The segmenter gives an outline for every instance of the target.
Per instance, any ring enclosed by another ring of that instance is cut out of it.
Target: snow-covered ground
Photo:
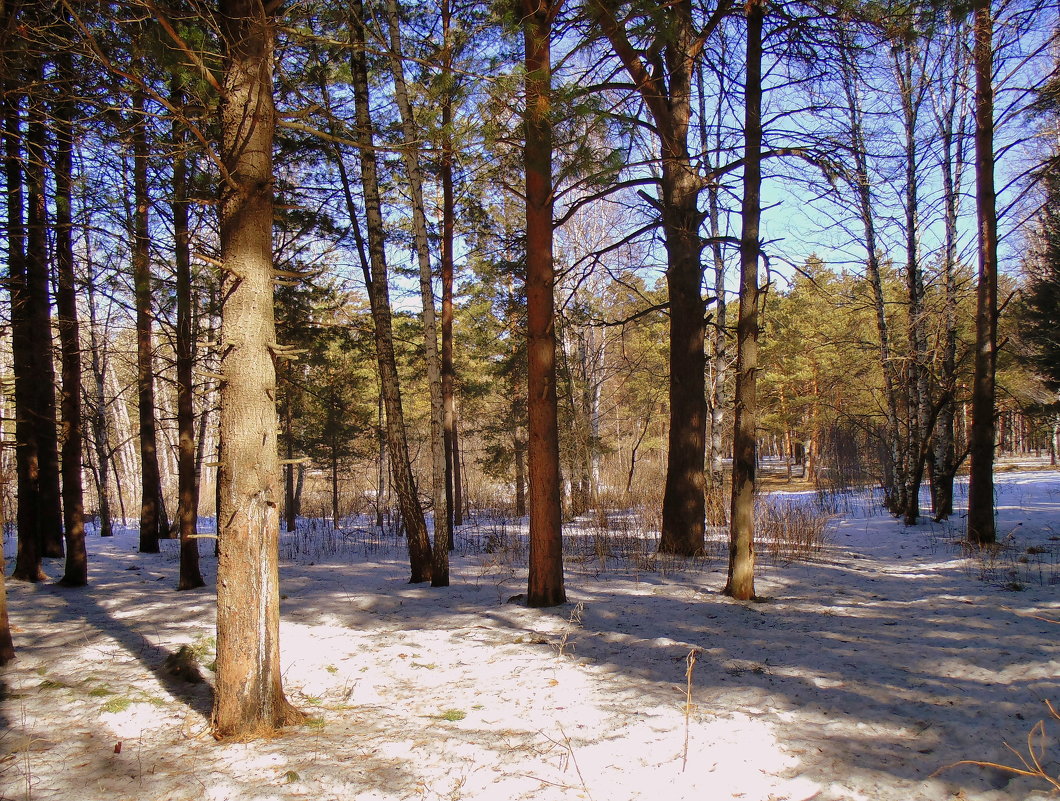
[[[1060,701],[1060,627],[1047,621],[1060,618],[1060,473],[1042,471],[998,476],[999,529],[1008,547],[996,556],[967,558],[958,544],[961,522],[906,528],[848,498],[830,527],[827,546],[810,562],[762,563],[757,586],[763,603],[737,603],[719,595],[726,567],[720,557],[688,565],[642,558],[618,561],[607,549],[634,538],[587,544],[567,568],[568,605],[535,611],[506,600],[524,590],[525,572],[512,562],[513,525],[481,523],[468,536],[490,550],[457,557],[450,589],[409,586],[403,554],[355,532],[285,538],[281,640],[287,692],[311,722],[267,741],[217,744],[208,735],[209,688],[172,678],[162,667],[166,656],[188,643],[210,664],[214,616],[211,591],[176,592],[176,542],[165,542],[163,555],[138,555],[134,532],[89,541],[93,584],[85,590],[7,583],[19,659],[2,673],[0,797],[10,799],[177,801],[239,799],[512,799],[821,801],[1021,801],[1046,795],[1045,783],[955,761],[978,760],[1018,764],[1005,743],[1025,752],[1027,733],[1046,714],[1045,699]],[[1046,769],[1057,775],[1060,743],[1046,741]],[[214,563],[204,544],[204,570],[212,580]]]

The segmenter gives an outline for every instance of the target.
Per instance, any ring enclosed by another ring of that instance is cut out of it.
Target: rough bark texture
[[[741,241],[740,248],[741,270],[739,308],[737,324],[737,357],[735,391],[733,462],[728,577],[724,593],[741,601],[755,598],[754,577],[754,514],[756,479],[756,452],[757,386],[760,291],[758,282],[759,228],[761,209],[762,80],[761,73],[764,8],[762,0],[752,0],[747,11],[747,48],[745,94],[744,163]]]
[[[46,180],[47,110],[40,88],[43,84],[43,65],[39,59],[32,57],[35,87],[29,93],[29,120],[24,175],[26,186],[26,300],[33,358],[32,390],[34,398],[30,413],[36,432],[38,456],[38,492],[41,554],[46,557],[62,557],[64,553],[59,466],[55,369],[53,360],[52,321],[48,254]]]
[[[85,538],[82,473],[81,361],[75,284],[72,230],[73,150],[73,104],[71,96],[73,69],[69,52],[62,52],[56,55],[56,65],[62,94],[53,111],[56,145],[55,170],[55,249],[57,280],[58,331],[61,349],[62,469],[62,489],[66,555],[65,571],[60,583],[66,586],[84,586],[88,581],[88,565]]]
[[[270,348],[275,347],[272,253],[273,201],[272,149],[276,115],[272,97],[273,26],[260,0],[221,0],[219,17],[225,53],[221,120],[222,156],[226,172],[221,185],[221,254],[224,266],[222,281],[222,358],[220,476],[219,547],[217,590],[217,671],[213,715],[215,736],[241,738],[261,736],[301,718],[282,691],[279,655],[278,506],[281,499],[274,366]]]
[[[178,450],[178,519],[180,546],[179,591],[205,586],[200,570],[197,532],[197,520],[199,493],[196,453],[193,374],[196,332],[193,320],[191,260],[188,203],[186,137],[181,122],[173,120],[174,154],[172,188],[172,204],[177,313],[176,348]],[[183,103],[183,90],[178,79],[174,79],[171,91],[172,102],[178,109]]]
[[[136,315],[138,426],[141,464],[141,499],[139,541],[139,552],[159,553],[158,540],[165,535],[161,525],[160,476],[157,452],[154,393],[152,285],[150,263],[148,172],[149,157],[143,92],[134,91],[132,124],[134,213],[132,258]]]
[[[433,562],[431,576],[432,587],[449,586],[449,551],[452,515],[449,506],[451,495],[447,487],[446,447],[443,432],[443,401],[441,363],[438,346],[438,329],[433,289],[433,276],[430,261],[430,249],[423,192],[423,182],[416,144],[420,138],[414,119],[405,81],[399,23],[399,10],[397,0],[387,0],[391,68],[394,79],[394,94],[399,110],[404,140],[402,154],[409,183],[413,220],[413,238],[418,262],[426,363],[430,403],[430,448],[432,467],[432,492],[434,527]]]
[[[972,391],[972,421],[969,442],[970,468],[968,499],[968,540],[981,545],[996,542],[993,476],[995,444],[995,392],[997,313],[997,233],[993,141],[992,31],[993,23],[989,0],[977,0],[974,5],[974,45],[973,54],[976,86],[975,109],[975,160],[978,231],[978,274],[975,364]]]
[[[34,582],[47,578],[41,567],[40,504],[37,492],[39,471],[36,433],[31,414],[34,405],[32,334],[27,308],[22,151],[21,97],[17,90],[17,82],[9,74],[15,67],[5,58],[5,77],[2,101],[4,110],[4,163],[6,183],[7,229],[7,281],[11,305],[12,351],[14,382],[17,495],[18,501],[16,522],[18,534],[16,563],[12,578]],[[5,30],[11,21],[5,17]]]
[[[704,216],[697,206],[703,182],[694,165],[688,147],[693,66],[702,49],[702,41],[694,28],[691,0],[676,0],[663,6],[659,13],[665,15],[656,44],[647,56],[634,48],[611,7],[597,0],[590,9],[638,89],[653,120],[661,151],[661,214],[667,254],[667,284],[670,302],[670,374],[669,378],[670,420],[660,551],[690,556],[703,552],[705,531],[705,478],[704,471],[706,424],[705,373],[705,303],[701,290],[702,276],[700,227]]]
[[[431,581],[432,562],[429,538],[409,458],[400,388],[393,343],[392,318],[387,280],[384,226],[380,202],[378,175],[375,153],[372,149],[373,129],[369,108],[369,95],[362,4],[360,0],[352,0],[350,27],[352,48],[350,55],[356,113],[356,136],[367,146],[359,150],[368,238],[369,264],[366,269],[365,280],[372,311],[376,350],[386,417],[391,479],[396,494],[408,541],[412,583]],[[348,179],[343,180],[351,217],[355,212]]]
[[[557,420],[556,355],[554,300],[552,157],[550,40],[553,21],[562,4],[524,0],[520,4],[524,32],[526,100],[524,162],[526,177],[526,287],[528,330],[528,388],[530,513],[530,545],[527,605],[535,607],[554,606],[566,602],[563,576],[559,452]]]

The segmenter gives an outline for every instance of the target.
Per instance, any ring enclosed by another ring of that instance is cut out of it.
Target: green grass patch
[[[466,718],[467,714],[465,711],[457,709],[448,709],[443,712],[440,717],[444,720],[454,722],[462,720]]]
[[[120,696],[108,700],[102,707],[102,711],[106,713],[120,713],[125,711],[133,704],[132,700],[126,697]]]

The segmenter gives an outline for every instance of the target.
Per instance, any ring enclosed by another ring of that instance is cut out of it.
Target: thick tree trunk
[[[178,511],[180,550],[178,590],[194,589],[205,585],[200,569],[197,533],[199,486],[196,464],[195,424],[193,375],[196,333],[193,317],[191,261],[188,201],[188,165],[185,133],[180,121],[174,119],[172,132],[175,148],[173,165],[172,208],[175,250],[177,318],[176,343],[178,454]],[[184,93],[179,79],[173,78],[171,96],[174,107],[180,108],[184,101]]]
[[[278,552],[280,487],[273,354],[275,343],[272,242],[273,216],[272,150],[276,116],[272,95],[273,25],[261,0],[221,0],[219,21],[225,52],[221,120],[222,156],[225,169],[221,187],[222,343],[221,429],[219,546],[217,589],[217,673],[213,714],[214,735],[230,739],[263,736],[302,717],[284,697],[280,674]]]
[[[399,24],[399,10],[397,0],[387,0],[387,7],[391,68],[394,79],[394,93],[401,120],[404,143],[402,153],[409,183],[413,222],[413,236],[418,262],[426,363],[430,403],[430,449],[432,460],[432,492],[434,527],[433,562],[431,577],[432,587],[449,586],[449,551],[452,515],[450,507],[451,494],[448,490],[445,440],[443,432],[443,400],[441,362],[438,347],[438,328],[436,316],[422,174],[416,150],[420,136],[416,128],[405,82]]]
[[[676,0],[664,6],[666,36],[660,33],[651,66],[644,61],[645,56],[632,45],[613,8],[598,0],[590,9],[638,89],[652,117],[661,150],[661,215],[667,253],[667,283],[669,295],[670,343],[669,367],[670,421],[660,551],[690,556],[702,553],[705,539],[705,438],[706,434],[705,353],[706,306],[701,290],[703,241],[699,233],[704,216],[697,207],[703,182],[694,165],[688,147],[693,66],[703,46],[696,30],[690,0]]]
[[[76,296],[72,226],[73,156],[73,101],[71,95],[73,76],[72,58],[67,50],[56,54],[56,67],[61,80],[60,90],[62,94],[53,111],[56,145],[55,168],[55,254],[57,277],[58,330],[61,348],[62,382],[62,490],[66,553],[65,571],[60,583],[66,586],[84,586],[88,581],[88,566],[85,536],[82,476],[82,452],[83,446],[81,398],[81,363]]]
[[[146,553],[159,553],[159,539],[167,534],[162,527],[160,471],[158,461],[154,393],[152,290],[150,251],[148,173],[149,156],[143,91],[135,90],[132,96],[133,191],[134,208],[132,257],[136,316],[138,424],[141,467],[141,502],[139,532],[139,551]]]
[[[756,480],[756,438],[758,349],[760,298],[758,263],[760,251],[759,230],[761,209],[762,81],[762,36],[764,17],[763,0],[751,0],[747,13],[747,50],[745,92],[744,163],[741,242],[740,246],[741,268],[739,311],[737,323],[737,353],[732,484],[728,578],[723,593],[739,600],[755,598],[754,575],[755,558],[754,539],[754,515]]]
[[[533,607],[555,606],[566,602],[563,573],[556,373],[556,349],[554,299],[553,224],[551,99],[551,54],[550,41],[553,21],[563,1],[537,3],[532,0],[521,0],[519,7],[524,31],[526,96],[524,162],[526,177],[526,294],[528,329],[528,386],[530,513],[530,547],[527,604]]]
[[[4,163],[6,183],[7,258],[14,382],[16,453],[18,546],[13,579],[33,582],[47,578],[41,565],[40,516],[41,509],[38,494],[39,464],[36,432],[32,416],[35,401],[33,367],[32,330],[28,310],[25,251],[21,101],[16,81],[9,76],[14,66],[5,59],[6,77],[1,101],[4,109]]]
[[[56,385],[53,355],[51,302],[49,295],[48,232],[45,172],[47,136],[47,112],[41,88],[43,84],[43,65],[38,59],[33,58],[36,88],[29,92],[29,123],[24,173],[27,191],[26,268],[27,307],[33,356],[33,405],[30,411],[36,432],[38,455],[38,488],[41,552],[44,557],[62,557],[64,552],[56,410]]]
[[[373,317],[376,349],[387,423],[387,434],[392,484],[395,489],[408,540],[412,583],[430,581],[432,577],[432,555],[426,526],[409,458],[399,379],[395,359],[385,251],[384,224],[381,209],[375,152],[372,148],[373,130],[369,107],[369,96],[362,0],[351,0],[351,48],[350,55],[356,113],[356,139],[366,145],[359,151],[368,235],[369,264],[364,275]],[[351,217],[356,213],[348,180],[343,167],[343,184]]]
[[[968,497],[968,540],[981,545],[996,542],[993,473],[995,446],[995,384],[998,300],[997,295],[997,232],[993,140],[993,52],[992,41],[993,21],[989,0],[976,0],[973,6],[975,18],[973,55],[976,85],[975,106],[975,160],[978,231],[978,273],[975,364],[972,391],[972,423],[969,441],[970,471]]]

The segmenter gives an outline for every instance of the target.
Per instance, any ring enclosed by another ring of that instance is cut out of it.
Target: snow
[[[568,605],[537,611],[505,601],[525,590],[525,571],[518,564],[518,523],[481,522],[464,530],[465,541],[507,543],[492,554],[475,549],[454,558],[450,589],[409,586],[402,550],[352,530],[340,535],[317,528],[283,539],[281,644],[286,691],[311,721],[268,740],[218,744],[208,735],[209,686],[187,684],[162,669],[164,658],[189,643],[210,663],[214,620],[212,591],[176,592],[177,543],[166,541],[161,555],[137,554],[135,531],[90,540],[91,587],[79,590],[7,582],[18,660],[4,670],[0,728],[0,799],[239,801],[443,799],[835,801],[1021,801],[1047,797],[1045,782],[956,761],[1019,762],[1004,743],[1026,752],[1028,732],[1047,713],[1044,700],[1060,701],[1060,629],[1047,619],[1060,619],[1060,474],[1043,470],[998,475],[999,528],[1006,547],[984,557],[959,547],[961,521],[905,528],[858,497],[846,497],[828,531],[828,543],[810,562],[762,561],[756,586],[766,603],[738,603],[719,595],[726,569],[721,554],[691,563],[581,556],[567,561]],[[1057,776],[1060,745],[1048,739],[1045,767]],[[215,562],[203,545],[203,570],[212,584]],[[782,502],[809,503],[813,498],[791,495]]]

